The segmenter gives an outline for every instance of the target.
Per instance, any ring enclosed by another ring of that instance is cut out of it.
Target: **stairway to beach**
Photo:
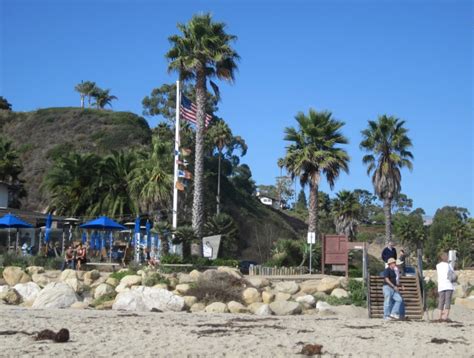
[[[405,302],[406,317],[415,320],[419,320],[423,318],[423,305],[418,276],[406,276],[401,278],[401,283],[404,288],[400,292]],[[383,318],[383,304],[384,300],[383,291],[383,277],[377,276],[370,276],[369,281],[369,299],[368,306],[370,318]]]

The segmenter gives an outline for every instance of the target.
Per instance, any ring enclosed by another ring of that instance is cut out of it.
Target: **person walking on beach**
[[[397,259],[397,252],[394,246],[394,245],[393,241],[389,241],[387,245],[383,250],[381,256],[382,259],[385,264],[385,267],[389,266],[388,265],[388,261],[391,257],[392,258],[395,260]]]
[[[450,308],[452,295],[454,290],[453,282],[455,281],[456,277],[454,270],[448,262],[448,254],[444,252],[440,254],[440,262],[436,265],[438,288],[438,309],[440,310],[440,314],[439,321],[447,321],[448,319]]]
[[[400,319],[400,308],[403,302],[403,299],[399,293],[399,289],[397,285],[397,274],[395,270],[396,264],[396,260],[393,258],[389,258],[387,262],[388,266],[383,272],[384,282],[383,286],[384,302],[384,319],[388,320],[393,319]]]

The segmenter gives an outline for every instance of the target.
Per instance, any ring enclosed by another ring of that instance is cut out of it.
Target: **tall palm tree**
[[[13,184],[19,180],[19,175],[23,169],[17,151],[13,147],[11,141],[1,136],[0,137],[0,181],[10,183],[8,184]]]
[[[309,232],[315,232],[317,237],[319,236],[318,229],[318,188],[321,180],[321,176],[325,176],[331,188],[333,188],[336,180],[341,171],[348,172],[349,157],[346,151],[338,146],[340,144],[347,144],[349,140],[339,131],[344,124],[343,122],[333,119],[331,113],[326,111],[320,112],[310,109],[307,116],[302,112],[298,113],[295,117],[298,123],[298,128],[286,127],[284,139],[292,143],[286,149],[286,155],[284,159],[285,166],[293,178],[298,177],[302,186],[309,185],[310,191],[309,214]]]
[[[369,176],[373,171],[372,180],[376,195],[383,201],[383,206],[385,217],[385,232],[386,240],[390,242],[392,235],[391,208],[393,199],[401,192],[401,174],[400,170],[405,167],[412,171],[412,165],[413,155],[408,149],[413,146],[410,139],[407,135],[408,130],[404,128],[405,122],[393,116],[382,115],[375,121],[368,121],[368,128],[362,131],[362,140],[360,144],[361,149],[371,153],[364,156],[362,160],[364,164],[368,165],[367,172]]]
[[[346,235],[351,242],[356,238],[356,233],[360,212],[360,205],[354,193],[346,190],[343,190],[336,194],[336,197],[333,202],[332,208],[336,230],[339,234]]]
[[[169,61],[169,71],[178,71],[182,81],[194,79],[196,92],[197,116],[196,142],[195,149],[193,206],[192,225],[197,237],[202,237],[204,222],[204,146],[204,131],[205,111],[207,98],[206,79],[215,77],[229,81],[234,81],[234,73],[237,67],[236,61],[240,58],[230,43],[236,40],[236,36],[228,34],[225,30],[225,24],[213,21],[210,14],[194,15],[187,24],[177,24],[182,35],[173,35],[169,37],[171,47],[166,56]]]
[[[115,96],[110,94],[110,89],[106,89],[104,90],[99,88],[95,88],[91,95],[95,100],[96,101],[94,105],[96,105],[97,109],[104,109],[108,104],[111,108],[112,106],[112,100],[114,100],[119,99]]]
[[[91,96],[96,88],[96,86],[95,82],[87,81],[81,81],[81,83],[80,83],[75,86],[75,90],[80,94],[81,104],[81,108],[84,108],[85,97],[88,97],[89,105],[90,108],[90,100]]]
[[[72,215],[76,216],[90,213],[93,205],[99,201],[99,195],[101,164],[101,158],[94,154],[85,154],[71,153],[68,155],[57,159],[45,176],[42,185],[42,189],[47,191],[50,197],[49,208],[55,210],[58,215]]]
[[[138,207],[138,202],[132,194],[130,184],[131,178],[137,166],[137,157],[133,151],[122,152],[112,151],[112,153],[103,159],[100,178],[100,184],[99,188],[100,196],[100,200],[93,206],[92,213],[96,215],[102,213],[112,216],[118,216],[122,217],[126,215],[135,216],[139,214]]]
[[[160,210],[168,206],[171,197],[173,182],[172,170],[173,162],[173,157],[168,154],[172,152],[172,147],[173,143],[169,141],[162,141],[156,134],[152,139],[152,145],[151,150],[138,153],[138,162],[136,168],[132,171],[130,182],[131,190],[139,203],[139,209],[146,211],[148,213],[153,213],[155,217],[153,222],[158,223],[160,215]]]

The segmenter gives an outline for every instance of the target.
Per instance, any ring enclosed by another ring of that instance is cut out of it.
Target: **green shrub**
[[[334,296],[329,296],[324,300],[329,304],[334,306],[343,305],[351,305],[352,303],[351,298],[349,297],[343,297],[339,298]]]
[[[207,304],[214,302],[226,302],[233,301],[242,302],[242,293],[245,288],[244,281],[222,272],[214,272],[211,277],[201,277],[191,288],[188,295],[195,296],[198,300],[200,302]]]
[[[424,285],[424,287],[426,294],[426,305],[427,309],[435,309],[437,306],[438,294],[437,285],[434,281],[430,281]]]
[[[183,262],[181,256],[174,254],[170,254],[168,255],[164,255],[160,258],[160,262],[164,264],[182,264]]]
[[[27,257],[19,256],[15,254],[8,253],[4,253],[6,254],[3,254],[3,265],[4,267],[11,266],[15,266],[20,267],[24,269],[28,266],[29,266],[29,261]]]
[[[142,283],[145,286],[151,287],[157,284],[164,284],[168,285],[170,284],[169,280],[165,278],[158,273],[155,272],[146,276]]]
[[[117,294],[115,291],[108,294],[102,296],[96,299],[90,303],[90,306],[95,308],[96,307],[108,301],[114,300]]]
[[[353,305],[362,307],[366,307],[367,292],[365,287],[364,286],[363,282],[352,279],[350,279],[349,282],[348,286],[349,292],[349,297]]]
[[[135,270],[127,269],[127,270],[115,272],[112,273],[109,277],[116,279],[119,281],[124,277],[130,275],[135,275],[136,273],[136,271]]]
[[[217,259],[210,261],[212,266],[221,266],[238,267],[239,265],[239,261],[234,259],[227,259],[217,258]]]

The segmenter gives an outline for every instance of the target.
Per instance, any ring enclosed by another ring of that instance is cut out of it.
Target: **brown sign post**
[[[350,242],[346,236],[342,235],[324,235],[322,242],[322,250],[321,271],[324,275],[325,266],[326,264],[339,265],[344,266],[344,270],[348,278],[348,256],[349,250],[355,249],[358,250],[363,250],[363,276],[366,277],[366,262],[367,248],[365,242]]]

